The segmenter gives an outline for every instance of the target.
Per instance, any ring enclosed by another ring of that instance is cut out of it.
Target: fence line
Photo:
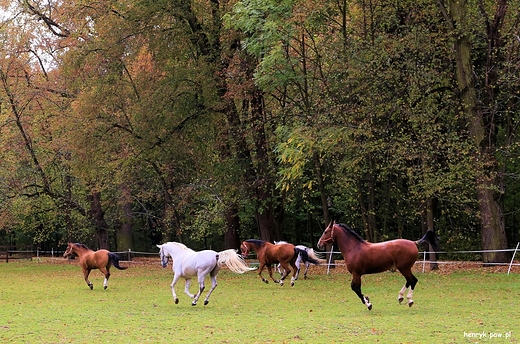
[[[424,251],[418,252],[423,257],[422,261],[416,261],[415,264],[422,264],[422,272],[425,272],[426,263],[445,264],[456,264],[461,261],[433,261],[427,260],[426,256],[431,253],[440,254],[462,254],[475,253],[479,254],[491,252],[513,252],[512,258],[510,263],[486,263],[474,261],[474,264],[483,264],[487,266],[509,266],[508,271],[509,276],[512,266],[520,266],[520,263],[514,263],[515,256],[520,247],[520,241],[514,249],[486,250],[445,251],[440,251],[436,252]],[[35,253],[39,262],[42,255],[51,255],[52,258],[61,257],[64,251],[55,250],[47,251],[37,249],[36,251],[26,250],[0,250],[0,255],[5,253],[6,257],[6,262],[8,262],[10,256],[24,254],[26,258],[28,254]],[[159,252],[152,252],[134,251],[130,250],[113,252],[119,255],[122,259],[126,258],[128,261],[132,261],[132,257],[141,256],[158,256]],[[327,274],[330,274],[330,268],[339,264],[332,263],[332,258],[334,254],[342,254],[338,251],[334,251],[333,245],[330,252],[317,252],[324,254],[329,254],[329,259],[327,263]]]

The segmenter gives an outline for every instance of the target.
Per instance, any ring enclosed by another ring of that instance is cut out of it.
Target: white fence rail
[[[491,252],[513,252],[510,263],[484,263],[476,261],[473,263],[481,265],[484,264],[487,266],[509,266],[508,271],[508,275],[510,274],[512,266],[520,266],[520,264],[513,262],[520,247],[520,241],[514,249],[488,250],[458,251],[440,251],[436,252],[422,251],[418,253],[423,259],[416,261],[416,264],[422,264],[422,270],[424,273],[426,264],[433,263],[441,265],[442,264],[457,264],[461,261],[430,261],[427,257],[429,253],[444,254],[448,254],[452,255],[457,254],[479,254]],[[53,258],[61,258],[64,251],[55,250],[47,251],[38,250],[34,251],[28,251],[26,250],[22,251],[8,250],[10,251],[0,253],[6,253],[8,256],[12,254],[22,253],[26,255],[31,252],[35,254],[38,260],[43,256],[50,256]],[[147,252],[133,251],[129,249],[128,251],[113,252],[119,255],[121,259],[130,261],[135,257],[158,256],[158,252]],[[329,260],[327,263],[327,273],[329,273],[331,266],[338,265],[332,262],[333,255],[341,255],[340,251],[335,251],[333,246],[329,252],[318,252],[322,254],[328,254]],[[9,262],[7,258],[5,262]]]

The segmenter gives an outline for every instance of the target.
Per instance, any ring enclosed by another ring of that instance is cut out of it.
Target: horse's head
[[[170,258],[168,254],[166,254],[163,248],[163,245],[157,245],[157,246],[160,250],[159,254],[160,256],[161,265],[163,268],[167,266],[169,259]]]
[[[64,258],[67,258],[73,254],[73,250],[74,244],[69,242],[66,250],[64,254],[63,255]]]
[[[333,243],[335,239],[334,238],[334,230],[335,222],[330,222],[330,223],[324,231],[317,244],[317,246],[320,250],[324,250],[326,246],[327,245]]]
[[[248,258],[247,257],[249,253],[250,247],[249,249],[249,245],[245,240],[241,245],[241,253],[244,258]]]

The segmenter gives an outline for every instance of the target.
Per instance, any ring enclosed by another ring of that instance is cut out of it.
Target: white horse
[[[185,293],[191,298],[193,298],[192,305],[195,306],[205,287],[204,281],[206,276],[210,274],[212,285],[204,301],[204,305],[208,304],[210,295],[217,286],[216,276],[224,263],[232,271],[236,273],[243,273],[257,268],[251,268],[245,263],[243,259],[235,250],[231,249],[219,252],[211,250],[205,250],[197,252],[178,242],[169,242],[162,245],[158,245],[162,267],[166,267],[170,257],[173,261],[172,268],[174,275],[173,281],[171,285],[172,293],[176,305],[179,302],[174,287],[177,282],[181,277],[185,279]],[[197,294],[193,295],[189,291],[191,279],[197,277],[199,285],[199,290]]]
[[[299,253],[294,265],[296,265],[300,270],[300,263],[303,262],[305,266],[304,279],[307,279],[307,274],[310,264],[312,263],[316,265],[321,264],[325,261],[320,258],[312,248],[307,247],[303,245],[296,245],[295,247],[305,252],[306,254]],[[275,245],[280,244],[287,243],[284,241],[274,241]],[[277,267],[279,273],[282,274],[281,267],[279,263]]]

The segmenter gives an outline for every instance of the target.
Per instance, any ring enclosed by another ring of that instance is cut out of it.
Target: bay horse
[[[173,261],[172,268],[174,275],[171,288],[175,304],[179,303],[174,287],[180,278],[185,278],[185,292],[189,297],[193,299],[192,306],[195,306],[205,287],[204,278],[209,274],[211,278],[212,285],[204,301],[204,305],[208,304],[210,295],[217,286],[217,275],[223,265],[226,265],[231,271],[241,274],[248,271],[255,270],[255,268],[251,268],[245,263],[240,255],[235,250],[231,249],[219,252],[211,250],[205,250],[197,252],[178,242],[169,242],[156,246],[160,249],[159,253],[162,267],[166,267],[170,257]],[[193,277],[197,277],[199,288],[198,293],[194,295],[189,292],[191,281]]]
[[[108,280],[111,274],[109,270],[112,265],[118,269],[123,270],[128,268],[119,266],[119,258],[116,254],[104,249],[101,249],[97,251],[93,251],[83,244],[69,242],[66,250],[63,256],[65,258],[75,254],[79,257],[79,263],[83,272],[85,281],[91,290],[93,289],[93,285],[88,278],[92,269],[98,269],[105,275],[104,284],[104,289],[107,289],[108,285]]]
[[[289,243],[281,243],[276,245],[266,241],[254,239],[249,239],[242,242],[241,247],[242,254],[245,258],[250,251],[254,251],[256,254],[259,261],[259,270],[258,274],[263,282],[268,283],[268,280],[262,276],[263,267],[267,266],[269,275],[274,282],[283,286],[284,280],[289,274],[291,272],[290,267],[293,269],[293,275],[291,279],[291,286],[294,286],[294,282],[298,279],[299,271],[295,263],[299,254],[306,254],[305,251],[297,248],[293,245]],[[275,279],[272,274],[272,264],[279,264],[280,264],[284,271],[279,281]],[[309,257],[310,261],[315,264],[319,264],[318,261]]]
[[[378,273],[395,268],[405,277],[406,283],[399,292],[398,297],[399,304],[403,301],[405,292],[409,288],[407,296],[408,306],[412,306],[414,302],[412,298],[413,292],[418,280],[412,273],[412,268],[418,257],[418,244],[429,243],[436,250],[436,245],[433,231],[429,230],[426,233],[420,240],[414,241],[403,239],[398,239],[377,243],[370,243],[366,241],[357,233],[345,224],[338,224],[331,222],[324,231],[318,242],[318,248],[322,249],[328,244],[336,241],[344,258],[345,264],[348,270],[352,275],[351,288],[358,296],[363,304],[370,310],[373,308],[368,297],[362,294],[361,287],[361,275],[368,274]]]
[[[307,274],[309,267],[311,263],[316,265],[321,264],[325,262],[325,260],[321,259],[316,253],[313,248],[310,248],[304,245],[297,245],[294,247],[306,252],[299,253],[297,258],[295,262],[296,267],[300,270],[300,264],[303,263],[305,267],[304,275],[304,279],[307,279]],[[284,241],[274,241],[275,245],[286,243],[288,243]],[[277,269],[280,274],[282,274],[281,266],[282,265],[278,264]]]

